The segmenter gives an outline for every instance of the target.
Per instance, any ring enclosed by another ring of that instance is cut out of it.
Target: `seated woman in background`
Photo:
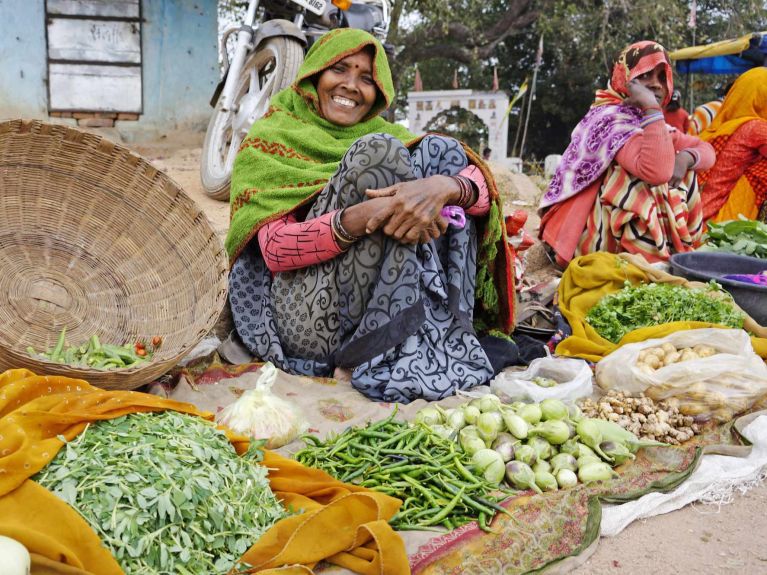
[[[767,68],[761,67],[750,70],[739,77],[727,94],[722,107],[710,126],[699,136],[711,144],[716,151],[716,162],[711,169],[701,174],[703,214],[705,220],[723,221],[737,219],[739,215],[767,222]]]
[[[265,116],[253,125],[237,156],[232,177],[231,226],[225,243],[233,265],[230,276],[230,303],[237,333],[249,352],[291,373],[328,377],[348,369],[353,387],[374,400],[408,402],[419,397],[434,400],[489,381],[494,370],[474,331],[473,321],[483,321],[483,327],[511,332],[513,286],[499,200],[493,179],[482,160],[454,139],[431,134],[421,139],[378,116],[392,101],[393,89],[388,63],[381,44],[363,30],[339,29],[322,36],[310,49],[293,85],[275,96]],[[467,215],[464,227],[449,225],[441,213],[445,206],[461,206]]]
[[[614,66],[607,89],[597,91],[595,103],[574,130],[569,145],[540,205],[542,213],[540,236],[553,252],[558,264],[564,266],[575,256],[599,251],[637,253],[652,262],[667,260],[673,252],[689,251],[699,243],[703,227],[701,203],[694,172],[712,167],[715,159],[713,148],[707,143],[669,127],[664,123],[663,108],[669,101],[673,88],[670,60],[664,48],[655,42],[644,41],[633,44],[621,52]]]

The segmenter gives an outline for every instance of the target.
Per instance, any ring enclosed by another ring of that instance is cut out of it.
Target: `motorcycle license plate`
[[[326,0],[291,0],[295,3],[318,15],[323,15],[327,4]]]

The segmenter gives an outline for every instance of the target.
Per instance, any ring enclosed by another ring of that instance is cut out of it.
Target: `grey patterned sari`
[[[476,227],[469,216],[463,229],[450,226],[447,233],[431,243],[408,246],[377,232],[355,243],[350,249],[331,260],[294,271],[271,274],[266,266],[254,239],[233,266],[230,277],[230,302],[237,332],[249,351],[291,373],[329,377],[336,366],[352,368],[352,386],[373,400],[406,403],[418,398],[438,400],[459,390],[486,383],[494,373],[472,327],[477,248]],[[310,208],[307,219],[364,201],[365,191],[438,174],[456,176],[467,164],[467,157],[457,140],[433,135],[425,137],[411,153],[400,141],[388,135],[374,134],[359,139],[345,155],[338,170]]]

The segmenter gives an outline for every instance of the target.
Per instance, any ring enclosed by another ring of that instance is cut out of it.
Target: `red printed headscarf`
[[[609,104],[620,104],[628,95],[628,85],[630,81],[662,64],[666,69],[667,96],[662,105],[666,106],[670,100],[673,89],[673,74],[669,55],[663,46],[653,41],[641,41],[630,45],[619,54],[613,66],[611,77],[607,89],[597,90],[594,106]]]

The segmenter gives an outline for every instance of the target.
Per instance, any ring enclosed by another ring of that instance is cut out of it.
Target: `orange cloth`
[[[56,376],[37,376],[28,370],[20,369],[0,373],[0,534],[19,540],[45,566],[32,573],[66,573],[81,572],[94,575],[121,575],[122,570],[95,533],[74,509],[29,478],[50,462],[63,445],[58,434],[71,441],[88,423],[143,411],[175,410],[213,420],[213,414],[199,411],[192,405],[137,392],[100,390],[84,381]],[[292,567],[279,573],[311,573],[311,568],[320,558],[355,569],[364,575],[391,575],[409,572],[404,543],[386,522],[400,507],[400,501],[385,495],[342,483],[317,470],[312,470],[267,451],[264,464],[270,468],[269,478],[274,490],[286,506],[307,511],[278,522],[245,554],[262,562],[259,573],[273,573],[269,568],[289,564],[302,564],[308,567]],[[243,453],[248,447],[247,438],[226,432],[237,453]]]
[[[717,163],[709,170],[701,174],[702,194],[704,205],[704,216],[707,220],[712,217],[717,221],[724,221],[740,214],[752,219],[757,218],[767,196],[767,159],[763,154],[767,140],[767,67],[757,67],[742,74],[729,90],[719,111],[709,127],[700,134],[700,138],[711,143],[717,151]]]

